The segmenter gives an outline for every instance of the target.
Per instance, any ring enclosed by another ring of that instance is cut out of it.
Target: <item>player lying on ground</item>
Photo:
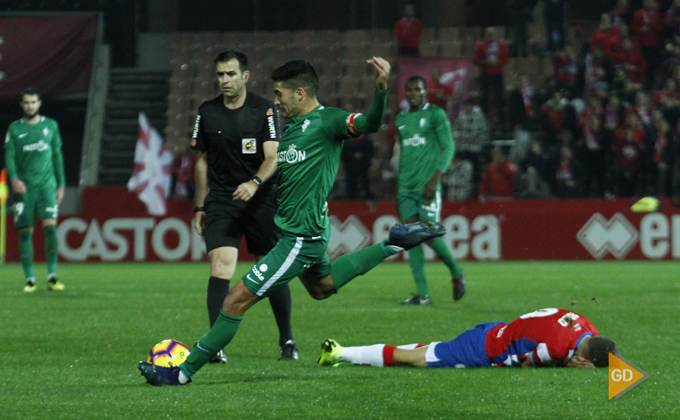
[[[368,115],[354,114],[335,108],[325,108],[317,102],[318,76],[310,63],[302,60],[291,61],[277,68],[273,73],[275,104],[288,121],[282,133],[278,149],[278,211],[274,220],[283,232],[275,247],[254,266],[232,289],[225,299],[219,317],[209,332],[200,339],[185,362],[178,367],[164,368],[140,362],[139,369],[148,382],[154,385],[182,385],[188,383],[193,375],[233,339],[247,310],[256,303],[298,276],[312,297],[319,300],[330,297],[351,280],[367,272],[388,257],[444,234],[445,230],[440,224],[429,221],[393,226],[388,241],[376,244],[339,258],[331,264],[326,251],[330,233],[330,227],[326,200],[336,177],[344,139],[379,130],[382,123],[386,105],[388,80],[390,65],[385,59],[375,57],[369,60],[375,71],[376,88]]]
[[[466,367],[500,366],[543,367],[608,367],[609,353],[617,353],[617,346],[610,338],[598,335],[596,327],[586,318],[578,314],[563,309],[547,308],[526,314],[508,324],[500,322],[484,323],[464,332],[453,340],[446,342],[433,342],[428,345],[413,344],[396,347],[382,344],[357,347],[342,347],[334,339],[327,339],[322,345],[322,354],[318,361],[321,366],[336,365],[342,361],[365,366]]]

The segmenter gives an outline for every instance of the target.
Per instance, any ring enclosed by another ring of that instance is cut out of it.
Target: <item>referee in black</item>
[[[230,279],[234,276],[241,238],[245,234],[248,250],[258,260],[268,253],[278,241],[279,229],[274,222],[277,206],[277,188],[275,174],[277,162],[277,149],[280,136],[278,114],[273,102],[248,92],[246,86],[249,76],[247,55],[237,50],[229,50],[219,54],[214,60],[217,79],[222,94],[202,104],[199,108],[190,147],[198,152],[198,160],[195,168],[196,182],[195,229],[204,237],[211,267],[207,296],[207,304],[211,328],[217,319],[224,300],[228,294]],[[289,288],[287,284],[269,298],[279,330],[280,360],[298,360],[298,352],[291,330],[291,300]],[[226,354],[221,350],[211,362],[226,363]]]

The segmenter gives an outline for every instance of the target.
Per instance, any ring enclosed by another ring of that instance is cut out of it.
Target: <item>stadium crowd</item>
[[[491,161],[476,179],[478,188],[470,188],[467,196],[457,179],[471,167],[456,159],[444,176],[448,199],[470,199],[478,192],[479,198],[538,197],[628,197],[645,195],[676,196],[680,193],[680,180],[678,139],[680,134],[680,0],[668,4],[658,0],[645,0],[642,9],[632,11],[627,0],[620,0],[614,10],[601,16],[601,21],[589,40],[566,42],[564,48],[549,53],[555,72],[543,87],[534,88],[526,77],[519,77],[505,85],[506,98],[497,98],[497,104],[507,103],[500,117],[487,105],[477,113],[489,112],[491,129],[504,127],[500,124],[506,119],[505,128],[514,131],[514,141],[507,152],[484,142],[484,149],[491,152]],[[457,131],[457,153],[469,158],[465,134],[480,129],[455,121],[454,127],[464,125],[465,129]],[[488,39],[481,42],[477,51],[490,48]],[[476,53],[475,62],[484,67]],[[488,103],[483,91],[483,104]],[[479,163],[472,158],[472,166]],[[467,110],[458,119],[465,118]]]

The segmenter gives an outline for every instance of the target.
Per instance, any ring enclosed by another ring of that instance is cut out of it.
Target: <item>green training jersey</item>
[[[353,135],[377,131],[382,123],[386,102],[386,94],[376,91],[369,113],[365,115],[347,112],[336,108],[326,108],[320,105],[305,115],[291,118],[283,129],[278,149],[278,162],[277,167],[279,208],[274,222],[283,230],[299,236],[313,237],[322,235],[329,226],[327,200],[337,174],[343,145],[343,140]]]
[[[454,145],[451,126],[445,111],[438,106],[427,103],[420,110],[413,112],[406,110],[398,114],[395,120],[400,148],[398,187],[399,193],[420,193],[437,169],[445,172],[454,156]]]
[[[27,124],[23,118],[10,124],[5,139],[5,164],[10,181],[17,178],[24,182],[28,191],[35,189],[64,187],[65,181],[62,152],[62,143],[57,122],[41,115],[39,123],[33,124]]]

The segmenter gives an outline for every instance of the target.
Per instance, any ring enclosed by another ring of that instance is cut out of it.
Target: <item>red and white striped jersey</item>
[[[534,366],[563,366],[570,360],[584,337],[599,335],[596,327],[587,319],[581,315],[564,309],[548,308],[526,314],[508,324],[501,324],[491,329],[486,336],[485,344],[487,355],[494,365],[499,366],[520,364],[526,357],[530,357]]]

